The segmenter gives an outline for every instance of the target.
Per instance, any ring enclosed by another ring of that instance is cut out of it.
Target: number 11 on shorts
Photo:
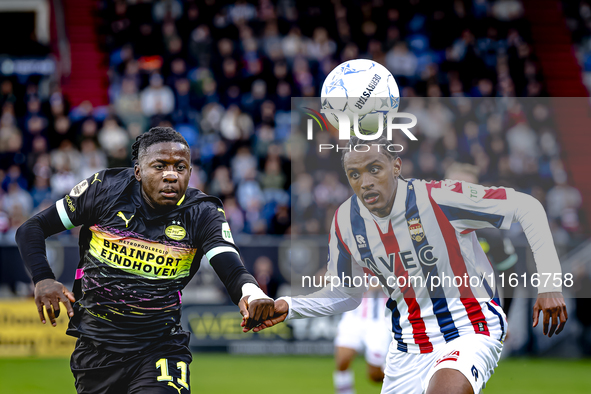
[[[157,378],[158,381],[166,381],[173,382],[173,377],[169,375],[168,366],[168,359],[163,358],[156,361],[156,368],[160,370],[161,374]],[[178,384],[185,388],[185,389],[189,390],[189,385],[187,381],[186,382],[187,376],[187,364],[180,360],[177,364],[177,369],[180,369],[181,373],[181,377],[176,379]]]

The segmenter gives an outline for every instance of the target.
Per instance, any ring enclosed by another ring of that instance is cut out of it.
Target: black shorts
[[[144,351],[124,353],[118,353],[104,350],[97,342],[81,339],[77,341],[75,349],[71,357],[70,366],[75,379],[75,385],[78,393],[91,394],[190,394],[190,377],[189,364],[193,360],[188,345],[188,336],[179,335],[169,341],[154,345]]]

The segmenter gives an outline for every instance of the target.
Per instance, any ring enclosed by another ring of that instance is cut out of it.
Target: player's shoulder
[[[470,185],[480,187],[479,185],[474,185],[470,183],[463,181],[447,179],[441,180],[410,179],[408,182],[408,188],[411,189],[411,188],[417,191],[425,191],[431,194],[439,192],[449,192],[462,193],[464,189],[470,188]]]
[[[336,210],[333,216],[332,226],[335,230],[338,228],[340,229],[345,228],[349,228],[351,225],[351,210],[353,201],[356,197],[354,193],[353,195],[346,200],[342,203],[340,205]]]
[[[225,216],[222,201],[217,197],[209,195],[196,188],[188,188],[186,192],[183,200],[180,205],[180,206],[192,211],[196,214],[209,214],[219,212]]]
[[[353,201],[357,199],[357,198],[355,194],[354,194],[346,200],[342,203],[340,205],[337,209],[335,213],[335,217],[339,216],[338,217],[339,221],[342,218],[349,217],[352,205],[355,205],[356,201]]]
[[[95,173],[87,179],[89,185],[95,185],[99,187],[113,187],[122,186],[124,187],[131,182],[135,180],[135,176],[133,168],[127,168],[124,167],[120,168],[111,168],[99,171]]]
[[[71,189],[69,196],[74,198],[79,197],[85,193],[87,189],[91,191],[95,195],[107,192],[108,194],[116,193],[117,191],[125,189],[129,183],[135,180],[133,169],[129,168],[113,168],[99,171],[87,178],[82,180]]]
[[[450,199],[453,201],[459,201],[462,197],[475,203],[476,203],[482,200],[506,200],[508,193],[512,193],[514,190],[510,188],[501,186],[487,186],[466,181],[448,179],[440,181],[434,181],[426,183],[428,189],[432,190],[431,195],[436,198],[443,198]]]

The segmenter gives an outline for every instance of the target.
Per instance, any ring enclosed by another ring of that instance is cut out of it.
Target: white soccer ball
[[[347,115],[350,121],[350,134],[354,136],[355,115],[358,115],[357,127],[360,134],[369,135],[377,132],[381,122],[386,131],[387,112],[398,111],[400,97],[397,83],[391,73],[383,66],[375,61],[364,59],[356,59],[342,63],[332,70],[325,80],[321,90],[321,103],[322,109],[329,109],[342,111]],[[337,115],[325,113],[326,118],[335,128],[339,129],[339,121]]]

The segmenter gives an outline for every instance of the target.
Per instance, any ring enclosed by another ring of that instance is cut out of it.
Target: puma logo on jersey
[[[223,210],[225,209],[219,208],[216,209],[224,215],[224,218],[226,218],[225,211]]]
[[[175,388],[179,393],[180,394],[183,387],[178,387],[172,382],[168,382],[168,386],[171,386]]]
[[[135,215],[132,215],[128,220],[120,210],[117,214],[117,216],[124,220],[126,225],[126,229],[128,226],[128,224],[132,219]]]
[[[97,181],[102,183],[102,180],[98,179],[98,177],[99,173],[95,173],[94,176],[94,178],[92,182],[91,181],[91,185],[95,182]]]

